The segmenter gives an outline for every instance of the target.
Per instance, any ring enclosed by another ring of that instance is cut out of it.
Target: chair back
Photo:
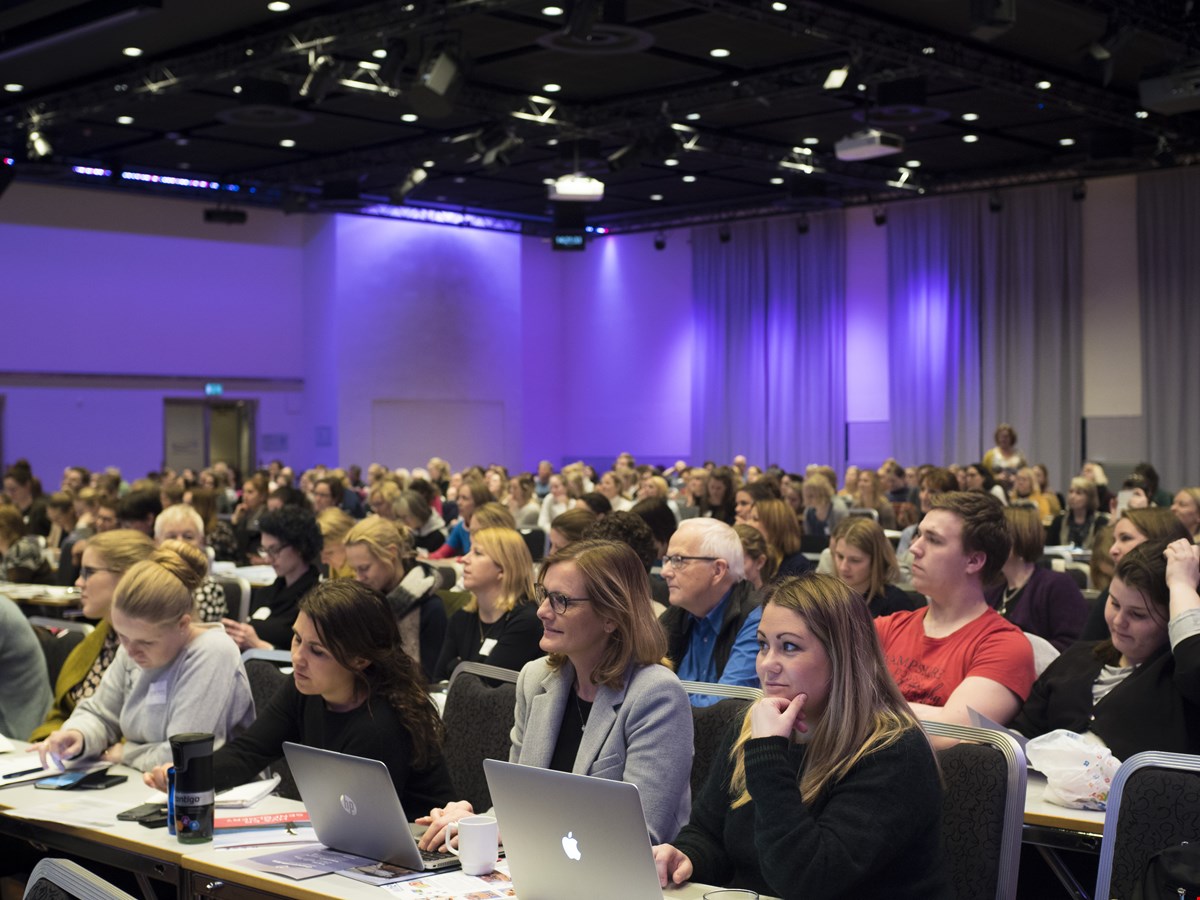
[[[1097,882],[1094,897],[1099,900],[1117,897],[1127,898],[1133,895],[1135,886],[1140,883],[1150,856],[1179,843],[1200,841],[1200,756],[1148,751],[1135,754],[1123,762],[1114,778],[1108,797]]]
[[[927,734],[958,739],[959,743],[937,752],[945,788],[943,807],[943,845],[952,883],[958,898],[1014,900],[1016,893],[1026,789],[1026,760],[1020,747],[1010,735],[993,730],[929,722],[921,722]]]
[[[60,629],[39,624],[33,624],[33,629],[42,649],[47,668],[50,687],[54,689],[63,666],[70,653],[84,638],[85,634],[77,630]]]
[[[249,581],[242,577],[223,574],[212,574],[213,581],[222,586],[225,593],[226,605],[229,616],[239,622],[247,622],[249,618],[249,610],[251,598],[251,587]]]
[[[534,562],[540,561],[545,557],[546,541],[546,534],[544,530],[539,527],[521,529],[520,532],[530,552]]]
[[[282,671],[281,666],[291,664],[290,653],[280,650],[250,650],[241,655],[255,707],[256,715],[260,715],[283,683],[290,677]],[[284,756],[271,764],[272,771],[280,776],[281,782],[275,793],[290,799],[301,800],[300,795]]]
[[[879,518],[878,511],[873,508],[851,507],[847,513],[850,516],[857,516],[870,518],[878,522]]]
[[[1046,639],[1033,633],[1024,632],[1025,636],[1029,642],[1033,652],[1035,675],[1040,676],[1050,664],[1060,655],[1060,651]]]
[[[456,667],[450,678],[443,714],[445,729],[444,754],[457,796],[470,802],[478,812],[491,808],[492,803],[482,763],[484,759],[508,760],[514,721],[517,672],[485,664],[465,662]],[[485,679],[501,682],[492,686]]]
[[[707,780],[723,744],[725,737],[735,722],[740,724],[748,707],[754,701],[744,698],[726,698],[710,706],[692,707],[694,734],[694,749],[692,761],[691,784],[692,796],[696,798]]]
[[[113,885],[74,862],[66,859],[43,858],[33,868],[26,883],[22,900],[136,900],[133,896]]]

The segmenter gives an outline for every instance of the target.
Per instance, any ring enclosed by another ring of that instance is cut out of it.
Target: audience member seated
[[[628,511],[633,503],[622,495],[620,482],[616,473],[610,470],[601,475],[597,484],[596,491],[608,499],[613,511]],[[681,496],[680,501],[685,503],[685,498]],[[684,505],[695,505],[694,503],[688,504]]]
[[[160,547],[165,541],[172,540],[181,541],[194,547],[201,552],[205,553],[205,534],[201,517],[191,506],[181,503],[166,508],[156,518],[154,526],[154,540]],[[194,592],[198,622],[221,622],[228,614],[224,588],[213,580],[207,570],[200,585]]]
[[[433,671],[445,639],[447,620],[445,606],[436,593],[437,573],[416,560],[409,529],[374,515],[359,522],[346,537],[346,557],[356,580],[384,595],[397,621],[402,648],[421,668],[427,681],[432,680]]]
[[[816,574],[778,581],[769,591],[758,633],[757,669],[765,694],[731,730],[685,826],[673,842],[653,848],[662,887],[694,880],[789,898],[889,897],[928,900],[953,897],[942,849],[941,826],[942,790],[937,762],[919,723],[892,681],[862,601],[836,579]]]
[[[28,462],[21,460],[12,465],[6,470],[3,481],[4,492],[20,514],[26,527],[25,532],[29,534],[44,537],[49,534],[51,523],[46,510],[46,503],[43,496],[40,482],[33,475]]]
[[[993,434],[996,445],[984,454],[982,465],[1003,487],[1011,487],[1019,470],[1028,466],[1028,462],[1020,451],[1016,449],[1017,435],[1014,428],[1008,423],[1000,423]]]
[[[398,506],[402,490],[391,477],[384,477],[373,483],[368,492],[368,506],[373,513],[392,522],[400,520]]]
[[[674,674],[661,661],[666,652],[666,638],[652,614],[644,569],[628,545],[604,541],[581,541],[546,559],[535,592],[544,633],[540,646],[549,656],[526,664],[518,678],[510,762],[629,782],[638,786],[651,840],[657,843],[672,840],[686,820],[690,806],[690,763],[693,747],[692,717],[685,692]],[[434,809],[417,823],[431,825],[419,842],[424,850],[442,845],[447,822],[474,813],[470,803],[458,801]]]
[[[1088,608],[1080,589],[1070,575],[1037,565],[1044,552],[1044,528],[1037,510],[1030,508],[1008,507],[1004,512],[1012,545],[1009,557],[1002,569],[1004,583],[989,590],[987,594],[988,603],[1002,616],[1026,632],[1042,637],[1061,651],[1078,638],[1088,614]]]
[[[516,526],[514,517],[505,504],[493,500],[477,508],[472,518],[469,530],[472,535],[477,531],[487,528],[504,528],[515,530]]]
[[[815,536],[829,536],[841,521],[846,517],[848,510],[843,500],[835,496],[833,485],[822,475],[815,473],[804,479],[800,491],[803,503],[803,534]]]
[[[266,501],[268,494],[268,485],[265,476],[257,474],[244,482],[240,501],[233,510],[231,520],[237,544],[237,561],[239,565],[245,565],[251,562],[249,555],[261,545],[259,521],[266,512]]]
[[[419,810],[450,801],[454,791],[441,752],[444,727],[425,690],[423,675],[409,657],[401,651],[394,617],[374,591],[353,581],[341,580],[321,583],[303,598],[296,618],[291,648],[293,675],[271,699],[247,730],[213,754],[214,785],[218,791],[254,780],[261,770],[282,758],[284,741],[384,761],[404,807]],[[146,783],[165,791],[167,764],[145,774]]]
[[[1041,493],[1036,473],[1031,467],[1023,467],[1014,475],[1012,491],[1009,500],[1010,505],[1031,507],[1036,510],[1041,520],[1048,521],[1061,512],[1057,499],[1053,495]]]
[[[931,497],[937,494],[959,490],[957,476],[951,469],[930,466],[924,468],[918,476],[919,485],[918,496],[918,515],[922,518],[929,511]],[[920,519],[902,530],[895,553],[900,573],[900,579],[906,582],[911,581],[911,555],[909,551],[912,541],[915,537]]]
[[[447,558],[465,555],[470,550],[470,523],[475,510],[492,500],[481,478],[475,477],[465,479],[458,489],[456,498],[459,521],[451,528],[444,544],[436,550],[430,552],[430,558]]]
[[[118,508],[118,517],[120,521],[120,527],[142,531],[153,538],[155,520],[163,508],[159,492],[155,490],[135,490],[121,499]]]
[[[741,485],[735,493],[735,523],[750,524],[750,514],[759,500],[782,499],[778,483],[772,479],[763,479]]]
[[[357,521],[341,508],[332,508],[323,511],[315,517],[322,536],[321,563],[323,577],[330,579],[353,579],[354,575],[353,571],[346,561],[346,552],[345,543],[346,537]]]
[[[548,536],[548,545],[550,553],[556,552],[581,539],[586,530],[597,521],[598,517],[591,509],[578,507],[568,510],[555,517],[551,524]]]
[[[706,488],[708,501],[701,511],[701,516],[715,518],[727,524],[733,525],[736,517],[735,508],[735,498],[736,492],[734,471],[729,467],[723,466],[713,469],[709,474]]]
[[[733,527],[737,534],[743,550],[743,564],[745,580],[752,586],[755,591],[761,592],[767,583],[771,581],[775,573],[765,537],[761,531],[751,525],[737,524]]]
[[[233,529],[229,522],[221,520],[218,513],[217,495],[212,489],[198,487],[194,487],[187,490],[184,495],[184,502],[192,506],[200,516],[204,524],[205,543],[213,550],[215,561],[237,561],[237,539]]]
[[[93,631],[74,647],[63,664],[54,687],[53,704],[44,722],[33,731],[30,740],[40,740],[59,728],[81,700],[93,694],[119,649],[119,639],[111,624],[110,615],[114,591],[122,576],[136,563],[148,559],[155,549],[154,542],[142,533],[132,530],[117,529],[89,538],[81,560],[80,573],[75,583],[80,593],[80,610],[84,618],[96,622]]]
[[[649,527],[641,517],[629,511],[616,511],[596,520],[584,533],[583,539],[613,541],[630,545],[648,574],[655,616],[659,618],[669,605],[669,589],[661,574],[652,572],[659,562],[660,557],[655,539]]]
[[[754,667],[757,623],[761,615],[759,596],[745,577],[741,542],[733,528],[722,522],[698,518],[685,520],[672,536],[664,561],[663,575],[668,585],[670,608],[659,617],[667,636],[667,654],[680,679],[734,685],[759,686]],[[702,707],[717,702],[718,696],[690,695],[691,704]]]
[[[270,586],[253,588],[250,604],[250,622],[242,623],[226,618],[223,622],[226,630],[241,650],[262,649],[287,649],[301,598],[318,583],[321,574],[318,566],[322,545],[322,536],[312,512],[298,507],[287,506],[279,510],[267,512],[259,520],[262,545],[254,553],[268,559],[277,576]]]
[[[248,681],[235,644],[219,629],[204,629],[195,624],[193,595],[207,569],[207,557],[190,545],[171,540],[154,551],[149,559],[134,564],[117,585],[110,616],[121,645],[94,694],[80,701],[62,727],[36,745],[42,765],[53,765],[52,760],[101,759],[146,771],[171,760],[170,735],[188,732],[213,733],[218,747],[253,722],[254,708]]]
[[[1144,542],[1126,553],[1118,563],[1104,610],[1111,638],[1095,642],[1081,642],[1065,650],[1037,680],[1027,701],[1011,726],[1029,738],[1060,728],[1094,736],[1123,761],[1142,750],[1200,754],[1200,598],[1197,594],[1199,547],[1182,538],[1172,543]]]
[[[853,508],[876,510],[879,523],[884,529],[895,529],[897,525],[894,509],[892,505],[882,493],[877,472],[863,467],[858,474],[858,489],[852,503]]]
[[[409,528],[412,533],[415,547],[430,553],[440,550],[446,543],[445,523],[440,514],[431,507],[423,495],[417,491],[409,489],[399,493],[394,505],[399,521]]]
[[[543,500],[537,525],[548,534],[552,524],[553,520],[570,508],[570,500],[566,483],[562,474],[556,473],[549,478],[549,491]]]
[[[512,477],[509,481],[507,504],[515,519],[518,529],[529,529],[536,528],[541,507],[535,496],[535,484],[533,476],[527,472],[520,475]]]
[[[1037,463],[1032,467],[1036,476],[1037,484],[1037,490],[1052,497],[1058,506],[1058,511],[1061,512],[1065,506],[1065,499],[1062,493],[1052,489],[1050,485],[1048,470],[1047,466],[1042,463]]]
[[[1004,487],[995,481],[990,470],[982,463],[974,463],[965,467],[965,476],[966,490],[988,493],[994,497],[1003,505],[1007,506],[1008,498]]]
[[[1108,488],[1108,481],[1106,473],[1102,465],[1094,461],[1085,461],[1081,468],[1080,477],[1084,477],[1096,485],[1101,510],[1110,510],[1111,494]]]
[[[919,607],[908,594],[894,584],[899,576],[899,569],[894,551],[882,528],[872,519],[857,516],[844,519],[834,531],[830,544],[835,573],[844,583],[864,599],[872,617],[886,616],[896,612],[909,611]]]
[[[1033,650],[1021,630],[988,607],[983,588],[997,579],[1012,547],[1001,504],[995,498],[975,491],[946,493],[933,498],[911,549],[913,587],[929,599],[928,607],[874,619],[888,665],[901,691],[920,719],[970,725],[968,707],[1004,725],[1016,713],[1034,681]]]
[[[434,670],[433,681],[447,680],[460,662],[479,662],[518,671],[528,662],[543,655],[540,645],[542,629],[533,600],[533,562],[528,547],[519,532],[510,528],[486,528],[472,532],[472,548],[463,559],[462,586],[471,593],[470,602],[450,618],[444,642]]]
[[[1114,542],[1114,534],[1112,525],[1107,525],[1098,530],[1093,543],[1093,548],[1089,565],[1089,583],[1094,591],[1098,591],[1102,598],[1107,591],[1115,571],[1115,562],[1112,557],[1111,553]],[[1087,624],[1080,638],[1086,639]]]
[[[19,740],[29,734],[45,716],[52,703],[50,684],[45,655],[37,635],[19,606],[6,596],[0,595],[0,683],[4,684],[0,696],[0,735]]]
[[[1135,547],[1147,541],[1165,544],[1181,539],[1190,537],[1184,527],[1170,510],[1157,508],[1127,509],[1112,524],[1112,544],[1109,554],[1115,567],[1124,555]],[[1090,642],[1103,640],[1110,637],[1106,620],[1107,596],[1105,591],[1092,606],[1079,639]]]
[[[50,532],[46,538],[46,547],[54,551],[55,557],[75,534],[77,522],[73,496],[68,493],[60,491],[50,495],[46,502],[47,508],[47,515],[51,522]]]
[[[1145,479],[1141,475],[1131,474],[1122,483],[1118,495],[1110,500],[1110,514],[1115,515],[1121,511],[1119,507],[1123,501],[1126,509],[1144,509],[1152,506],[1152,494]]]
[[[41,542],[36,535],[28,533],[25,521],[17,507],[11,504],[0,506],[0,581],[19,583],[51,583],[53,574],[50,565],[46,562]]]
[[[1092,550],[1097,532],[1109,523],[1108,516],[1099,511],[1099,500],[1095,485],[1084,477],[1074,477],[1070,483],[1065,511],[1057,515],[1047,531],[1047,542],[1053,545],[1078,547],[1088,551]]]
[[[1170,506],[1171,510],[1192,536],[1194,542],[1200,540],[1200,487],[1186,487],[1177,492]]]
[[[815,565],[802,553],[802,537],[799,521],[789,505],[780,499],[765,499],[756,503],[750,511],[750,524],[759,529],[766,538],[775,573],[773,578],[781,578],[804,573],[813,569]]]

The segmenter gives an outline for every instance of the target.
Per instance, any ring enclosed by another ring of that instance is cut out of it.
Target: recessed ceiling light
[[[778,12],[783,12],[787,10],[787,4],[783,2],[773,2],[771,6],[772,10]]]
[[[682,181],[686,183],[692,183],[696,181],[696,176],[692,175],[686,175],[682,177]]]
[[[962,138],[962,142],[971,143],[978,142],[979,136],[975,134],[965,134]]]
[[[1052,87],[1052,83],[1047,80],[1041,80],[1043,81],[1038,81],[1035,85],[1036,88],[1040,90],[1048,90]]]
[[[936,48],[932,46],[924,46],[921,51],[923,55],[931,56],[936,54]]]
[[[556,183],[556,179],[547,177],[542,180],[543,185],[553,185]]]
[[[543,15],[550,16],[560,16],[564,14],[564,10],[562,7],[550,5],[550,6],[543,7],[541,11]]]
[[[140,57],[143,53],[143,49],[136,47],[127,47],[122,50],[123,54],[128,57]]]
[[[123,125],[128,125],[133,124],[134,120],[133,116],[123,115],[116,119],[117,123]]]
[[[969,112],[963,114],[961,118],[964,121],[970,122],[979,120],[979,113]]]
[[[427,169],[434,167],[437,163],[433,160],[424,160],[422,166]]]
[[[867,89],[867,85],[864,83],[858,83],[855,89],[859,92],[865,92]]]
[[[1135,117],[1139,119],[1147,119],[1149,116],[1149,112],[1145,110],[1139,110],[1135,113]]]
[[[387,58],[388,54],[387,50],[383,48],[378,48],[373,50],[371,54],[373,58],[378,59],[383,59]]]
[[[664,160],[663,164],[667,166],[678,166],[681,162],[675,158],[669,158]]]
[[[402,121],[410,123],[418,121],[418,115],[411,113],[406,113],[400,117]]]
[[[542,90],[548,93],[555,93],[562,90],[562,85],[555,83],[547,83],[542,86]]]
[[[775,185],[780,185],[784,184],[784,179],[781,177],[774,177],[770,179],[770,184]]]
[[[663,195],[658,193],[650,195],[649,199],[653,201],[663,201]]]
[[[729,50],[725,48],[714,48],[709,51],[711,56],[715,58],[725,58],[730,56],[731,54]]]
[[[235,85],[232,89],[232,93],[236,94],[240,94],[243,89],[241,85]]]
[[[685,118],[689,121],[696,121],[701,118],[701,114],[696,112],[688,113]]]
[[[558,145],[559,141],[557,138],[551,138],[545,143],[549,147],[553,147]]]
[[[284,148],[292,148],[296,146],[296,140],[288,138],[280,140],[279,145]]]
[[[813,146],[818,144],[820,140],[816,137],[810,136],[802,139],[802,143],[809,146]]]
[[[267,9],[272,12],[286,12],[291,8],[291,4],[282,0],[272,0],[274,1],[267,4]]]
[[[24,91],[24,85],[17,83],[8,83],[4,85],[4,90],[7,92],[14,93]]]
[[[921,160],[914,159],[906,161],[905,166],[908,168],[917,168],[921,166]]]
[[[1072,138],[1067,137],[1059,139],[1060,146],[1067,147],[1073,146],[1077,142]]]

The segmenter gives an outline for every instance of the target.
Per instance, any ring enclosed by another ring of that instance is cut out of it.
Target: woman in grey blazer
[[[665,636],[652,611],[648,580],[640,561],[628,545],[605,541],[579,541],[547,558],[534,592],[544,633],[540,645],[549,656],[525,664],[518,679],[510,761],[634,783],[639,789],[652,841],[670,840],[687,820],[690,806],[689,786],[693,740],[691,708],[679,680],[662,662],[666,652]],[[474,812],[469,802],[456,801],[417,821],[431,826],[421,840],[422,848],[439,847],[446,824]]]

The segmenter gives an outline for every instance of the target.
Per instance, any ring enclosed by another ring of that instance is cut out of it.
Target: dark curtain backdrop
[[[692,414],[692,457],[726,463],[737,453],[745,453],[752,463],[777,463],[789,470],[800,470],[811,461],[839,466],[845,457],[845,215],[839,211],[810,216],[808,234],[798,234],[795,218],[732,224],[728,242],[721,242],[718,226],[698,228],[692,231],[696,330]]]
[[[1200,174],[1190,168],[1139,176],[1138,185],[1138,228],[1143,400],[1147,458],[1153,462],[1164,486],[1200,485],[1200,418],[1197,414],[1197,358],[1200,339],[1200,223],[1196,216],[1200,206]]]

